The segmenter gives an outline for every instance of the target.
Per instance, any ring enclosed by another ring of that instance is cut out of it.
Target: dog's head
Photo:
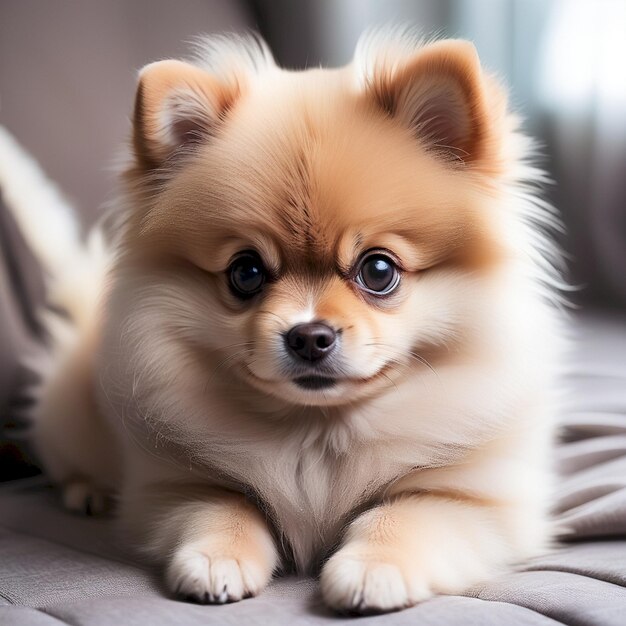
[[[474,47],[462,41],[441,41],[423,46],[361,44],[353,64],[339,70],[282,71],[275,66],[263,46],[224,44],[218,62],[213,48],[206,66],[166,60],[147,66],[140,75],[134,122],[135,167],[131,176],[143,199],[129,231],[131,255],[156,275],[151,306],[158,307],[163,331],[185,344],[212,377],[218,370],[253,387],[300,405],[335,405],[353,402],[390,387],[404,374],[426,366],[425,352],[461,339],[482,297],[480,277],[496,268],[503,255],[493,202],[502,165],[503,99],[481,70]]]

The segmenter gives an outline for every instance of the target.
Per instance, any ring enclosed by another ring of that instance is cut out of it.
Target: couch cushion
[[[58,603],[59,598],[63,598],[63,604],[94,598],[131,596],[138,593],[158,591],[157,583],[146,570],[109,558],[98,557],[85,552],[15,531],[0,530],[0,557],[2,561],[2,570],[0,574],[0,587],[3,598],[11,604],[39,607],[44,607]]]

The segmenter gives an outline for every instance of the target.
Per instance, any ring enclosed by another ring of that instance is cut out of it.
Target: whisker
[[[373,341],[364,345],[374,347],[381,349],[389,355],[397,362],[403,359],[413,360],[422,364],[426,367],[439,378],[439,376],[436,370],[428,360],[413,350],[407,353],[393,348],[393,347],[381,342]]]
[[[237,351],[221,360],[216,366],[211,375],[208,379],[205,387],[205,391],[208,386],[214,379],[220,369],[227,365],[228,365],[227,369],[231,366],[233,360],[244,355],[249,354],[253,352],[252,347],[246,348]]]
[[[250,347],[254,344],[253,343],[252,341],[244,341],[246,342],[235,343],[223,346],[220,346],[214,350],[217,351],[223,351],[231,349],[237,347],[241,347],[243,346]]]
[[[258,313],[261,314],[265,314],[270,315],[275,317],[286,327],[290,326],[289,325],[288,321],[286,320],[282,317],[274,312],[267,310],[259,310]]]

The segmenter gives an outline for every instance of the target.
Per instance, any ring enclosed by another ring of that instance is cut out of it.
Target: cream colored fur
[[[542,176],[525,162],[531,147],[505,109],[505,98],[480,68],[468,43],[420,44],[408,36],[390,35],[362,40],[352,67],[295,73],[279,70],[262,44],[224,39],[207,43],[194,67],[177,61],[144,69],[135,122],[135,160],[126,176],[110,251],[94,256],[79,248],[87,282],[69,280],[73,266],[51,262],[54,300],[70,310],[76,325],[55,334],[54,364],[47,374],[37,410],[36,441],[50,475],[66,487],[67,503],[77,509],[88,490],[117,492],[120,518],[131,544],[164,568],[170,590],[208,603],[235,600],[260,592],[276,570],[294,565],[300,571],[320,571],[325,601],[340,611],[398,610],[438,593],[458,593],[549,547],[550,448],[556,403],[555,382],[562,345],[562,324],[551,296],[558,278],[551,265],[556,255],[536,224],[553,220],[531,187]],[[342,328],[342,382],[325,393],[297,390],[282,370],[280,334],[295,323],[321,317]],[[398,297],[385,302],[365,302],[350,282],[321,262],[327,256],[348,267],[366,246],[391,248],[407,265]],[[233,252],[255,247],[280,275],[260,304],[238,305],[225,287],[223,272]],[[463,150],[450,155],[435,135],[452,130]],[[187,146],[180,127],[191,120],[202,141]],[[450,107],[452,116],[433,126],[429,107]],[[297,265],[308,240],[319,246],[309,262]],[[24,218],[21,224],[37,248],[37,224]],[[398,98],[387,111],[377,109],[375,98]]]

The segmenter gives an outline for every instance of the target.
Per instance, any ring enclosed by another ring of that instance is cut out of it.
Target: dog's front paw
[[[504,534],[498,527],[496,513],[484,506],[476,506],[450,499],[423,496],[402,498],[366,512],[352,522],[346,533],[343,546],[331,557],[322,570],[321,585],[325,602],[338,611],[360,612],[391,611],[411,606],[436,594],[460,594],[501,572],[512,559],[513,552]]]
[[[233,553],[213,553],[209,550],[192,547],[184,547],[177,552],[168,566],[166,579],[170,588],[179,598],[204,604],[212,603],[219,604],[236,601],[258,594],[268,583],[271,577],[273,566],[258,555],[237,555]]]
[[[326,563],[321,575],[321,588],[324,599],[330,607],[340,612],[359,613],[374,613],[398,610],[412,605],[431,595],[426,587],[420,587],[416,581],[407,580],[403,562],[389,554],[360,554],[347,550],[341,550]]]

